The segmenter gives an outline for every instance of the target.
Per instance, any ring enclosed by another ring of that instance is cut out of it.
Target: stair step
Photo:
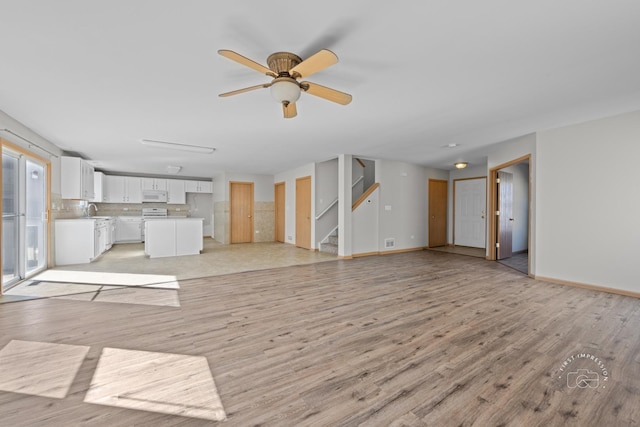
[[[337,244],[327,243],[321,243],[320,247],[320,251],[323,252],[334,254],[338,255],[338,246]]]
[[[329,243],[333,245],[338,245],[338,236],[329,236],[327,240],[328,240],[327,243]]]

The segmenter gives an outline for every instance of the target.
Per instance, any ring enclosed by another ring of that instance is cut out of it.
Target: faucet
[[[98,208],[97,207],[94,203],[90,203],[90,205],[89,203],[85,209],[85,213],[86,217],[90,217],[90,209],[92,205],[95,209],[96,214],[98,212]]]

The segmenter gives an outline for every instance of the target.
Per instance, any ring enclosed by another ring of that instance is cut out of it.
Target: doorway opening
[[[530,262],[529,258],[531,219],[531,179],[530,154],[490,169],[490,193],[489,252],[488,259],[497,261],[528,275],[530,274]]]

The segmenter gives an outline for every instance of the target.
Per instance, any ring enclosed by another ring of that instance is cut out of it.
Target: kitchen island
[[[167,218],[145,219],[144,223],[145,233],[145,254],[151,258],[190,255],[198,255],[203,248],[203,218],[171,217],[165,217]]]

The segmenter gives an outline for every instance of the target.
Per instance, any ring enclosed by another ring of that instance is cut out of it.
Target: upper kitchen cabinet
[[[94,197],[89,201],[99,203],[104,202],[104,195],[105,177],[104,173],[100,172],[94,172]]]
[[[185,181],[176,179],[167,179],[167,204],[186,204],[186,196]]]
[[[192,181],[188,180],[186,183],[186,192],[199,193],[212,193],[212,181]]]
[[[157,190],[168,191],[168,186],[167,179],[153,178],[142,178],[142,190]]]
[[[142,179],[138,177],[107,175],[105,178],[105,187],[104,202],[111,203],[142,203]]]
[[[92,200],[94,197],[94,168],[86,161],[80,158],[63,156],[61,158],[61,195],[63,199],[71,199]]]

